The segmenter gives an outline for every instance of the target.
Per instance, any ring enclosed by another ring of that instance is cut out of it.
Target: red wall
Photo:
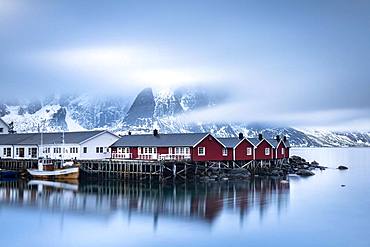
[[[223,160],[226,161],[232,161],[233,159],[233,148],[227,148],[228,151],[227,156],[223,156]]]
[[[235,151],[235,160],[239,161],[252,160],[253,160],[253,158],[254,146],[248,141],[244,139],[236,148]],[[252,152],[251,155],[247,155],[247,148],[250,147],[252,148]]]
[[[158,147],[157,150],[158,155],[163,154],[168,154],[168,149],[170,148],[166,147]]]
[[[219,143],[213,136],[209,135],[206,138],[191,150],[192,157],[193,161],[221,161],[225,160],[225,156],[222,155],[222,151],[224,147],[224,146]],[[204,156],[198,156],[198,147],[204,147],[206,148]]]
[[[138,157],[138,148],[136,147],[130,147],[130,153],[132,153],[132,159],[137,159]]]
[[[273,158],[275,154],[274,155],[274,150],[272,146],[265,140],[263,140],[257,147],[255,150],[255,159],[258,160],[264,160],[271,159]],[[265,148],[270,148],[270,153],[267,157],[267,155],[265,155]]]
[[[289,158],[290,154],[290,148],[286,148],[285,154],[285,158]]]
[[[285,152],[287,152],[287,151],[284,145],[281,141],[277,148],[277,157],[275,158],[279,159],[283,159],[285,156]],[[282,148],[284,148],[285,150],[284,149],[284,154],[282,154]]]

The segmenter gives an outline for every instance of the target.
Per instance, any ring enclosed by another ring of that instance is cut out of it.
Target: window
[[[224,155],[222,156],[227,156],[228,155],[228,151],[227,148],[223,148],[222,154]]]
[[[16,148],[16,154],[18,157],[19,153],[19,148]]]
[[[3,133],[4,131],[4,129],[2,128],[0,128],[0,133]]]
[[[284,156],[285,149],[283,148],[282,147],[281,152]]]
[[[169,147],[168,150],[168,154],[172,154],[172,147]]]
[[[252,155],[252,148],[251,147],[247,147],[247,151],[246,149],[247,153],[246,151],[247,155]]]
[[[11,148],[4,148],[3,153],[4,151],[4,156],[7,157],[11,157]]]
[[[270,155],[270,148],[265,148],[265,155]]]
[[[205,156],[205,147],[198,147],[198,155],[201,156]]]
[[[103,147],[96,147],[96,153],[104,153]]]
[[[29,156],[31,156],[31,158],[37,158],[37,148],[29,148]]]
[[[83,153],[87,153],[88,149],[87,151],[87,147],[83,147]]]
[[[78,147],[71,147],[70,149],[70,153],[78,153]]]

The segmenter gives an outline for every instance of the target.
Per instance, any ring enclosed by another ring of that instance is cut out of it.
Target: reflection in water
[[[289,198],[289,184],[282,183],[278,180],[268,179],[255,179],[250,181],[215,183],[208,184],[202,183],[164,185],[160,184],[127,183],[120,181],[108,181],[92,182],[86,181],[74,184],[40,181],[35,180],[29,181],[0,181],[0,206],[4,205],[34,208],[45,210],[60,211],[64,213],[73,212],[96,215],[103,214],[112,214],[118,211],[123,211],[129,213],[136,213],[153,217],[154,225],[156,229],[159,217],[174,217],[178,219],[189,219],[200,220],[207,223],[212,224],[223,211],[229,211],[240,215],[241,224],[246,214],[252,210],[258,210],[260,217],[263,217],[267,207],[277,207],[278,212],[287,206]]]

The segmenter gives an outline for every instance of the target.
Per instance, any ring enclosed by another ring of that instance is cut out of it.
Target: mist
[[[181,87],[199,87],[227,95],[227,100],[211,109],[192,113],[192,121],[265,121],[278,124],[305,127],[368,129],[370,102],[368,95],[370,89],[368,63],[370,56],[369,12],[370,4],[365,1],[313,1],[302,3],[287,1],[278,4],[265,1],[188,1],[184,2],[162,1],[141,1],[113,1],[104,6],[98,1],[91,1],[87,4],[58,2],[1,0],[0,17],[0,79],[2,100],[42,98],[46,95],[83,94],[102,96],[118,96],[132,99],[142,88],[151,87],[155,91],[163,89],[175,89]]]

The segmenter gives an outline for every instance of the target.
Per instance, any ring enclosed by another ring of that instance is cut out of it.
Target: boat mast
[[[62,132],[62,150],[61,163],[61,167],[63,167],[64,161],[64,146],[65,142],[64,135],[64,129]]]

